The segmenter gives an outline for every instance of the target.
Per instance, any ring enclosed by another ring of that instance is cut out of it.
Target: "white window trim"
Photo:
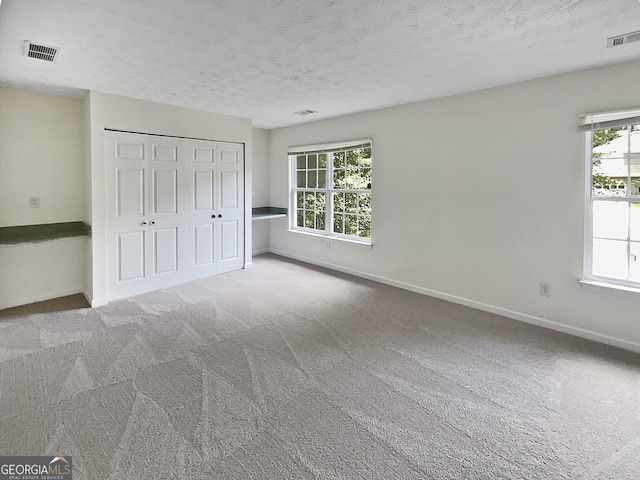
[[[309,237],[313,237],[324,240],[360,246],[369,248],[373,248],[373,243],[365,241],[360,241],[356,239],[358,237],[348,236],[335,236],[339,234],[330,235],[325,233],[296,226],[295,228],[290,228],[286,231],[293,233]]]
[[[594,291],[600,293],[612,294],[615,295],[629,298],[629,297],[637,299],[640,295],[640,288],[626,286],[615,283],[610,283],[606,281],[591,279],[585,279],[580,281],[581,287],[584,289]]]
[[[366,145],[373,150],[372,139],[362,139],[350,141],[292,147],[287,148],[289,176],[289,212],[289,232],[297,233],[329,240],[335,240],[351,244],[371,247],[373,243],[373,227],[371,231],[371,237],[357,237],[333,232],[331,227],[323,231],[297,226],[297,202],[296,195],[297,191],[296,180],[295,155],[317,153],[331,153],[351,149],[359,148]],[[353,189],[333,189],[333,163],[327,161],[327,183],[325,197],[326,206],[325,211],[325,225],[332,225],[331,213],[333,212],[333,192],[363,193],[363,190]],[[372,188],[367,192],[372,193]]]
[[[615,278],[596,275],[592,274],[593,260],[593,203],[592,199],[593,151],[593,131],[603,129],[611,128],[624,125],[640,123],[640,109],[631,109],[623,111],[595,113],[582,116],[579,123],[579,131],[587,133],[585,140],[585,199],[584,220],[583,277],[580,283],[582,287],[589,290],[637,298],[640,294],[640,282],[636,282]]]
[[[591,195],[592,191],[593,150],[592,145],[593,140],[591,130],[585,137],[585,182],[584,180],[585,189],[584,230],[583,281],[599,282],[600,281],[591,275],[592,269],[592,255],[593,233],[593,219]]]

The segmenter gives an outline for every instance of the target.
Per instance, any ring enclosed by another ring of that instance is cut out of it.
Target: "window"
[[[583,119],[583,129],[588,129],[589,144],[588,153],[588,211],[586,240],[585,277],[629,287],[640,288],[640,111],[625,112],[591,115]]]
[[[292,229],[322,235],[353,240],[364,243],[371,243],[371,198],[372,152],[371,140],[360,140],[346,143],[289,148],[289,159],[291,167],[292,184],[291,193]]]

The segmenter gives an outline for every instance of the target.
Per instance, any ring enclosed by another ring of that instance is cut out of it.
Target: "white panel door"
[[[186,140],[187,211],[187,242],[188,246],[187,261],[188,274],[190,278],[200,278],[217,274],[217,266],[215,262],[214,251],[216,246],[217,224],[217,214],[216,157],[217,159],[216,142],[199,140]]]
[[[184,252],[184,203],[182,197],[183,140],[170,138],[107,131],[105,135],[107,242],[107,295],[110,300],[125,297],[179,283],[185,280]]]
[[[107,196],[106,200],[107,232],[107,294],[110,299],[119,298],[145,291],[147,282],[147,256],[148,230],[146,223],[148,212],[148,148],[146,136],[130,134],[126,136],[112,132],[105,132],[105,152]]]
[[[244,260],[244,146],[239,144],[107,131],[105,137],[107,240],[107,295],[110,300],[121,298],[177,284],[185,281],[243,268]]]
[[[186,140],[186,146],[188,187],[187,192],[188,245],[190,250],[188,254],[188,270],[190,278],[199,278],[242,268],[244,263],[244,216],[243,177],[244,167],[243,144],[195,140]]]
[[[185,263],[183,258],[185,250],[185,232],[184,223],[185,219],[183,194],[184,140],[179,138],[158,136],[149,136],[150,157],[149,162],[149,215],[150,249],[148,270],[151,281],[150,285],[155,289],[177,284],[186,280]]]
[[[215,260],[218,264],[217,273],[222,273],[243,268],[244,261],[244,145],[235,143],[217,142],[218,163],[218,206],[217,211],[218,231],[217,242],[219,248],[214,249]]]

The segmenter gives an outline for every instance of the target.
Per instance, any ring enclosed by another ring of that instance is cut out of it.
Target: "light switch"
[[[40,208],[41,203],[40,198],[40,197],[35,196],[33,197],[29,197],[29,204],[30,208]]]

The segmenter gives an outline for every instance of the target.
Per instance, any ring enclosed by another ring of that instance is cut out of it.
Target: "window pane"
[[[593,160],[592,177],[592,194],[595,196],[622,196],[626,195],[627,188],[628,166],[628,160],[621,158],[601,158]]]
[[[320,213],[316,213],[315,216],[316,225],[316,229],[320,230],[324,230],[325,226],[325,219],[324,212]]]
[[[359,229],[358,232],[358,236],[363,237],[370,238],[371,234],[371,218],[367,216],[361,216],[358,220],[358,225]]]
[[[344,212],[345,206],[344,195],[346,194],[342,193],[334,193],[333,196],[333,207],[334,211],[339,212]]]
[[[345,153],[343,152],[335,152],[337,153],[333,153],[333,164],[334,168],[344,168],[345,166]]]
[[[630,245],[629,273],[629,280],[636,281],[640,281],[640,243],[635,242],[631,242]]]
[[[361,189],[368,189],[371,181],[370,178],[370,169],[369,172],[369,178],[367,178],[366,173],[367,173],[365,169],[363,169],[359,171],[359,181],[358,188]]]
[[[297,156],[297,169],[301,170],[306,169],[306,156],[302,155],[301,156]]]
[[[321,168],[326,168],[327,164],[327,154],[319,154],[318,157],[318,167]]]
[[[628,231],[628,220],[629,208],[627,202],[611,201],[593,201],[593,237],[616,239],[626,239]]]
[[[371,148],[363,148],[361,151],[361,164],[364,165],[370,165],[371,163]]]
[[[631,240],[640,241],[640,203],[631,203],[629,206],[629,218],[630,226],[629,224],[630,238]]]
[[[630,162],[631,186],[629,195],[640,196],[640,125],[630,125],[630,140],[629,144],[630,148],[629,154]]]
[[[305,200],[304,205],[305,209],[309,210],[313,210],[315,207],[315,193],[311,192],[307,192],[306,194],[305,192]]]
[[[334,222],[333,231],[336,233],[340,233],[340,234],[344,233],[344,216],[339,214],[334,214]]]
[[[353,167],[357,167],[358,165],[358,160],[359,156],[358,154],[358,150],[350,150],[346,152],[347,165]]]
[[[316,194],[315,209],[317,211],[324,211],[326,207],[326,199],[325,194],[321,192],[317,192]]]
[[[305,211],[305,223],[304,225],[305,227],[313,229],[315,225],[314,220],[315,220],[315,216],[313,211]]]
[[[312,171],[308,171],[308,183],[307,187],[310,188],[316,188],[317,186],[317,171],[313,170]]]
[[[614,278],[623,279],[627,279],[627,242],[623,241],[594,239],[593,244],[593,254],[592,273],[596,275]]]
[[[593,158],[602,158],[623,157],[628,151],[628,142],[627,127],[598,130],[593,131]]]
[[[345,215],[345,234],[348,235],[356,236],[357,234],[357,216],[353,215]]]
[[[308,158],[308,168],[311,169],[316,169],[317,167],[317,155],[313,154],[315,155],[309,155]]]
[[[357,169],[347,168],[345,171],[345,176],[344,189],[355,189],[359,188],[360,179],[359,178],[359,173]]]
[[[369,168],[364,168],[361,173],[364,185],[363,188],[371,188],[370,183],[371,185],[371,169]]]
[[[632,149],[630,159],[631,187],[629,194],[635,196],[640,196],[640,130],[632,133],[632,140],[631,147]],[[634,139],[639,145],[634,146]],[[636,147],[636,151],[632,150]],[[636,141],[636,136],[638,138]]]
[[[318,188],[326,188],[326,170],[322,169],[318,171],[318,175],[317,180],[318,184]]]
[[[358,199],[359,203],[359,213],[362,215],[369,215],[371,212],[371,194],[360,194]]]
[[[296,201],[297,208],[303,208],[304,204],[304,192],[297,192],[296,197],[297,195],[297,203]]]
[[[341,169],[338,169],[334,170],[334,188],[345,188],[345,170]]]
[[[304,212],[303,210],[299,210],[297,213],[297,226],[302,227],[304,226]]]
[[[304,171],[298,171],[297,174],[297,184],[296,184],[298,188],[305,188],[306,186],[306,172]]]
[[[353,193],[346,193],[345,196],[345,203],[346,209],[344,210],[348,213],[357,213],[358,209],[358,203],[357,194]]]

